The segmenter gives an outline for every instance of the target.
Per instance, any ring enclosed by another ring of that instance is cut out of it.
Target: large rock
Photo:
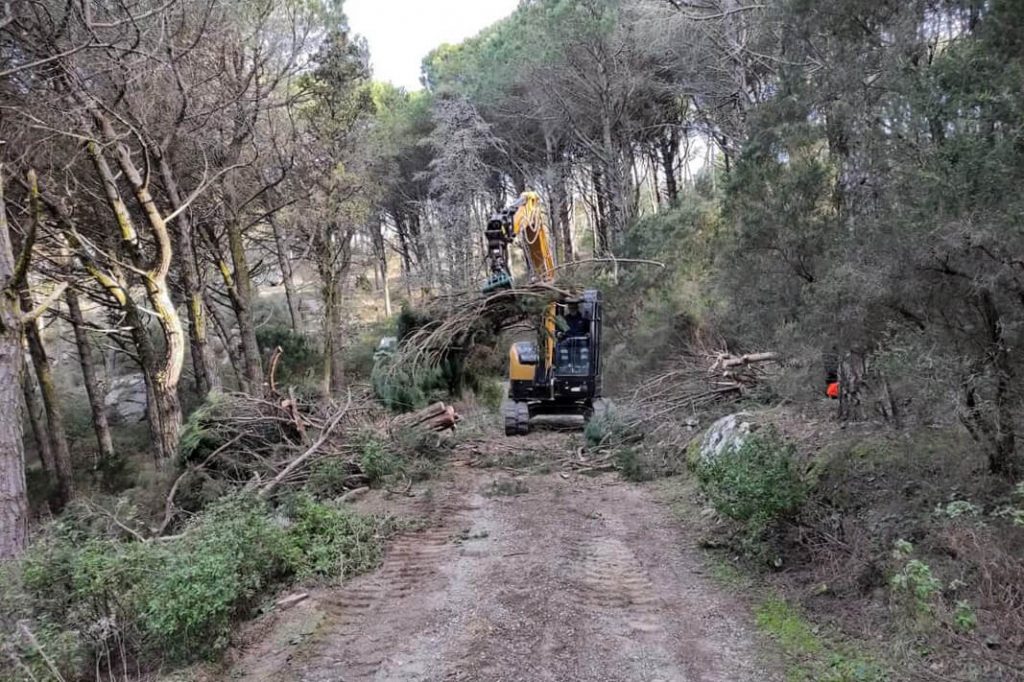
[[[125,423],[138,422],[145,419],[147,410],[147,393],[144,379],[141,373],[121,376],[113,379],[104,402],[110,420],[116,423]]]
[[[711,463],[723,454],[741,447],[758,427],[753,415],[749,413],[736,413],[722,418],[713,423],[706,432],[701,442],[699,453],[699,460],[701,464]]]

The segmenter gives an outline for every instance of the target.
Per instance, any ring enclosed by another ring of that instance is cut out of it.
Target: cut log
[[[449,406],[442,402],[438,402],[418,412],[397,418],[392,421],[392,428],[402,429],[419,428],[429,431],[440,432],[454,428],[460,418],[453,407]]]
[[[773,352],[764,352],[739,356],[735,356],[726,354],[719,355],[709,371],[715,371],[769,361],[773,361],[778,359],[778,355]]]

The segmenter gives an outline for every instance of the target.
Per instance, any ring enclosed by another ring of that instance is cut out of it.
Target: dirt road
[[[374,680],[485,681],[586,681],[741,682],[779,679],[760,665],[747,610],[705,577],[700,555],[687,531],[646,488],[620,481],[613,475],[594,478],[553,473],[512,480],[507,474],[456,467],[451,479],[391,511],[426,519],[426,529],[404,534],[390,544],[382,568],[337,588],[317,591],[306,601],[274,618],[259,641],[240,658],[229,679],[326,682]]]

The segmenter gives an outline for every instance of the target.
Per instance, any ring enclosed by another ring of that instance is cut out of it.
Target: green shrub
[[[168,556],[156,579],[143,582],[140,597],[144,629],[173,660],[186,660],[196,656],[207,657],[227,647],[232,621],[252,610],[255,598],[270,585],[289,574],[292,553],[288,535],[282,527],[274,523],[263,504],[251,497],[233,497],[211,508],[185,535]]]
[[[912,544],[904,540],[898,540],[895,544],[892,556],[903,564],[890,579],[890,585],[896,597],[905,603],[914,616],[927,616],[933,612],[933,602],[942,589],[942,584],[933,574],[931,567],[921,560],[909,558],[914,550]]]
[[[256,330],[257,342],[262,353],[267,356],[273,353],[279,346],[283,351],[276,370],[275,377],[277,384],[296,385],[313,382],[321,371],[323,364],[323,354],[317,350],[306,336],[297,333],[287,326],[267,326]]]
[[[497,413],[500,409],[502,403],[505,398],[506,393],[503,380],[495,377],[489,377],[485,378],[478,378],[473,389],[478,401],[492,413]]]
[[[350,510],[335,504],[320,502],[307,494],[300,494],[290,504],[290,517],[293,523],[288,532],[292,547],[292,566],[299,577],[347,577],[373,568],[380,562],[381,550],[378,534],[380,526],[374,519],[356,514]]]
[[[361,442],[360,466],[364,474],[369,478],[371,485],[380,485],[389,477],[401,471],[402,463],[386,443],[379,438],[372,436],[367,436]]]
[[[333,497],[343,494],[347,488],[347,480],[354,472],[347,461],[339,457],[328,457],[317,461],[311,467],[310,476],[305,486],[306,490],[318,497]]]
[[[794,448],[785,442],[775,431],[752,434],[741,446],[726,450],[713,459],[700,463],[698,467],[700,486],[718,512],[731,519],[745,524],[752,533],[759,533],[771,524],[796,512],[805,501],[806,487],[793,465]]]
[[[625,446],[616,451],[614,459],[620,475],[627,480],[635,482],[642,482],[649,481],[655,478],[656,473],[646,462],[642,449],[634,446]]]
[[[16,567],[17,583],[6,587],[0,625],[5,641],[15,642],[13,650],[18,660],[32,671],[42,665],[37,649],[41,645],[66,678],[77,678],[98,667],[118,666],[122,656],[146,665],[214,657],[227,646],[234,621],[251,614],[267,591],[291,578],[346,576],[371,568],[379,561],[381,538],[391,527],[307,495],[294,498],[278,511],[252,496],[233,496],[207,508],[177,538],[146,542],[93,536],[86,519],[72,515],[46,528]],[[34,645],[19,634],[22,622],[38,642]]]
[[[953,619],[953,626],[956,631],[963,633],[968,633],[974,631],[977,627],[978,623],[976,613],[970,603],[965,600],[959,600],[954,604]]]

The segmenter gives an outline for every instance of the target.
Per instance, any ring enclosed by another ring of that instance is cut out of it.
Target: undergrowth
[[[786,682],[885,682],[891,678],[883,667],[868,654],[858,651],[853,647],[834,641],[822,634],[818,628],[810,624],[799,611],[786,601],[777,597],[771,597],[760,604],[754,613],[759,630],[774,640],[786,659]]]
[[[6,657],[18,665],[0,674],[0,679],[76,679],[102,670],[109,674],[125,666],[133,669],[216,657],[228,644],[233,623],[256,612],[263,597],[275,587],[293,579],[346,577],[373,568],[379,560],[382,540],[391,529],[389,521],[358,515],[343,507],[302,494],[275,509],[252,496],[236,495],[208,507],[177,536],[149,541],[99,535],[92,529],[86,516],[69,513],[45,529],[20,562],[5,573],[5,597],[0,617]]]
[[[726,449],[714,457],[700,462],[697,471],[701,489],[717,512],[743,526],[748,540],[753,543],[774,523],[791,516],[799,510],[807,495],[807,488],[794,466],[794,448],[783,440],[775,430],[768,430],[750,435],[739,446]]]

